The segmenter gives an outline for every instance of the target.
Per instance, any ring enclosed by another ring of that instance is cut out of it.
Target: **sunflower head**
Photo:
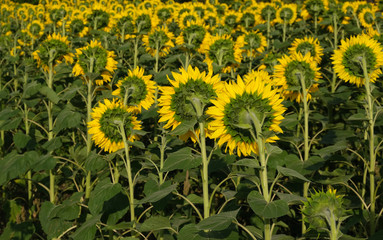
[[[111,14],[103,4],[100,3],[96,3],[92,5],[92,9],[91,10],[87,16],[87,20],[89,23],[89,27],[93,29],[94,30],[100,30],[109,31],[111,27],[112,22],[111,19]]]
[[[202,42],[206,35],[206,27],[200,22],[198,23],[190,23],[183,29],[182,30],[181,34],[177,37],[176,42],[177,45],[187,44],[190,48],[195,49],[199,49],[199,48],[202,43]]]
[[[258,148],[257,141],[258,137],[262,137],[264,142],[273,142],[279,138],[274,135],[282,131],[279,125],[281,122],[285,109],[282,104],[283,98],[278,94],[276,90],[273,90],[267,73],[253,73],[247,76],[244,82],[239,75],[236,82],[225,83],[224,91],[219,92],[217,99],[211,102],[215,105],[208,109],[207,114],[213,119],[209,124],[209,128],[212,132],[211,138],[218,139],[218,146],[226,145],[226,149],[231,154],[235,153],[240,156],[242,155],[247,156],[253,153],[258,153]]]
[[[125,35],[124,38],[127,39],[131,38],[135,35],[136,31],[136,27],[134,23],[134,19],[133,16],[125,12],[118,15],[120,16],[114,21],[116,22],[115,27],[118,35],[119,34],[123,34]]]
[[[334,55],[332,57],[334,69],[338,76],[343,80],[357,85],[358,87],[364,84],[365,78],[363,69],[362,64],[365,59],[368,77],[371,82],[375,82],[375,81],[382,72],[380,68],[383,64],[382,48],[379,43],[375,40],[364,34],[360,35],[351,37],[348,39],[341,41],[341,45],[338,49],[334,51]]]
[[[231,69],[235,69],[236,64],[240,63],[242,59],[242,50],[240,49],[240,45],[233,41],[230,35],[221,35],[223,36],[217,35],[213,36],[209,35],[204,40],[201,50],[206,56],[205,62],[207,63],[210,69],[212,69],[212,63],[216,64],[221,67],[223,67],[223,72],[230,72]]]
[[[49,64],[52,63],[53,67],[57,64],[62,62],[64,59],[68,63],[73,63],[73,55],[69,46],[69,42],[66,37],[63,37],[59,34],[53,34],[48,36],[46,40],[42,42],[36,51],[32,53],[34,59],[37,61],[38,65],[42,67],[44,71],[49,71]]]
[[[39,39],[44,33],[45,27],[43,23],[41,21],[37,20],[34,20],[28,24],[25,30],[30,37],[34,39]]]
[[[368,8],[363,8],[361,12],[358,15],[359,20],[363,27],[368,28],[372,28],[375,22],[376,17],[375,16],[376,10]]]
[[[205,23],[209,28],[213,28],[214,27],[219,23],[219,19],[216,13],[212,12],[207,12],[205,15],[204,19]]]
[[[305,86],[307,93],[307,100],[311,98],[310,92],[318,91],[318,86],[317,82],[321,76],[319,72],[320,69],[310,54],[303,55],[299,53],[290,56],[286,55],[279,59],[278,58],[279,64],[275,66],[274,78],[277,86],[281,86],[284,96],[293,100],[300,102],[302,94],[301,89]]]
[[[146,34],[151,31],[151,29],[156,27],[158,23],[158,19],[156,15],[152,15],[150,11],[144,10],[140,10],[136,12],[135,24],[137,31],[138,34]]]
[[[283,4],[278,10],[276,14],[276,21],[280,23],[284,23],[293,24],[295,21],[297,17],[297,5],[295,4]]]
[[[259,13],[260,21],[264,23],[264,22],[268,21],[269,18],[270,22],[276,19],[276,5],[271,3],[265,3],[261,5],[260,6],[258,9]]]
[[[158,111],[161,117],[160,117],[159,122],[167,122],[164,128],[172,128],[173,130],[182,123],[191,122],[197,123],[198,122],[207,121],[207,117],[205,113],[207,107],[211,106],[211,100],[216,98],[217,94],[222,88],[222,83],[218,75],[212,75],[212,71],[208,73],[204,72],[200,72],[198,68],[193,69],[190,65],[187,70],[181,68],[179,73],[172,72],[173,80],[168,77],[171,86],[160,87],[160,91],[162,92],[162,96],[158,99],[160,110]]]
[[[75,17],[71,19],[71,20],[68,24],[68,30],[75,36],[84,37],[89,32],[89,28],[87,26],[87,20],[81,17]]]
[[[311,195],[303,205],[302,213],[307,217],[303,219],[309,224],[309,229],[315,230],[319,232],[323,232],[324,230],[330,228],[327,226],[331,226],[331,220],[335,220],[337,222],[341,221],[346,214],[346,210],[343,206],[343,196],[337,194],[335,189],[330,189],[325,192],[323,190]]]
[[[174,39],[174,34],[171,32],[165,27],[159,27],[155,29],[154,29],[142,38],[144,44],[146,47],[146,51],[152,55],[153,56],[155,56],[158,49],[158,53],[161,57],[165,56],[170,53],[170,49],[175,46],[172,40]]]
[[[318,64],[321,62],[321,58],[323,55],[323,49],[320,45],[318,39],[311,37],[306,37],[302,39],[295,39],[292,45],[289,49],[290,56],[291,55],[293,55],[297,53],[301,53],[304,57],[306,54],[310,54],[315,60]]]
[[[237,40],[238,44],[242,45],[241,46],[242,52],[246,53],[247,56],[251,56],[254,57],[256,53],[262,53],[267,45],[266,39],[260,32],[256,31],[252,32],[245,32],[244,35],[239,36]]]
[[[242,15],[239,21],[239,22],[241,25],[245,30],[249,30],[255,26],[256,25],[255,14],[251,11],[245,10]]]
[[[82,48],[76,49],[76,55],[77,61],[73,69],[73,73],[75,76],[86,75],[92,75],[89,77],[95,78],[95,76],[101,76],[102,79],[95,80],[97,85],[101,85],[105,82],[110,82],[112,75],[117,68],[117,61],[114,60],[115,56],[114,51],[108,51],[102,47],[101,43],[97,41],[91,41],[91,43],[86,46]],[[88,77],[84,78],[87,82]]]
[[[167,23],[171,22],[173,18],[173,14],[174,10],[172,7],[167,7],[172,5],[169,5],[165,7],[161,7],[157,9],[156,10],[156,14],[159,20],[163,23]]]
[[[111,101],[105,98],[104,103],[99,102],[97,107],[93,108],[93,112],[91,113],[92,121],[88,122],[88,131],[92,136],[92,140],[94,140],[95,144],[109,153],[117,151],[124,148],[124,144],[123,139],[121,135],[121,127],[122,125],[128,141],[133,141],[139,138],[133,131],[142,129],[140,122],[137,119],[122,102],[115,99]]]
[[[155,82],[150,80],[152,76],[150,75],[144,75],[144,69],[138,67],[132,71],[130,69],[128,75],[123,79],[118,81],[117,85],[117,89],[111,94],[118,96],[123,100],[124,105],[129,106],[132,110],[136,110],[137,112],[141,112],[142,108],[149,109],[154,102],[154,94],[156,90],[156,86]]]
[[[232,29],[236,28],[237,25],[240,19],[241,15],[241,14],[235,11],[231,10],[231,11],[226,12],[223,22],[226,25],[230,28]]]
[[[325,9],[324,2],[323,4],[323,0],[307,0],[305,4],[305,8],[311,16],[315,16],[315,15],[319,16]]]

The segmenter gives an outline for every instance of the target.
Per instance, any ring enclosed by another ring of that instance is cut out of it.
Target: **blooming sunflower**
[[[95,144],[102,148],[109,153],[117,151],[124,148],[124,143],[122,137],[120,133],[118,124],[122,123],[124,127],[126,136],[128,141],[133,141],[139,138],[133,132],[134,130],[138,130],[142,129],[141,125],[135,116],[130,113],[128,107],[124,105],[121,101],[114,99],[111,101],[107,99],[104,99],[104,103],[99,102],[97,107],[93,108],[93,112],[91,114],[93,120],[88,123],[88,131],[92,136],[92,140],[94,140]]]
[[[162,95],[158,100],[158,105],[160,108],[158,112],[161,116],[158,122],[167,122],[164,126],[164,128],[171,128],[173,130],[182,123],[193,121],[206,121],[205,109],[211,104],[210,101],[216,97],[218,92],[221,91],[223,84],[217,74],[213,76],[211,71],[207,74],[204,72],[200,72],[198,68],[193,69],[190,65],[187,70],[181,68],[179,73],[172,72],[174,80],[172,80],[168,77],[171,86],[159,87]],[[191,136],[193,135],[189,132],[185,134]],[[195,130],[197,135],[199,133]]]
[[[375,16],[376,10],[374,9],[367,8],[363,8],[361,12],[358,15],[359,20],[363,27],[368,28],[372,28],[375,22],[376,17]]]
[[[319,16],[325,9],[325,6],[323,1],[321,0],[309,0],[307,1],[306,1],[304,6],[307,11],[311,17],[315,16]]]
[[[173,33],[168,31],[167,27],[162,27],[160,28],[154,29],[146,35],[145,36],[144,35],[142,40],[144,44],[146,47],[146,51],[153,56],[155,56],[158,48],[159,54],[161,57],[165,56],[170,53],[170,48],[174,47],[174,44],[172,40],[174,39],[174,35]]]
[[[186,11],[180,15],[178,21],[179,26],[180,28],[184,28],[186,27],[188,22],[196,21],[200,18],[196,12],[192,11]]]
[[[124,11],[114,15],[114,22],[116,23],[114,27],[116,31],[116,34],[120,36],[120,39],[124,39],[125,40],[130,39],[135,37],[136,30],[133,17],[131,14],[126,11]]]
[[[65,60],[66,63],[73,63],[73,59],[74,55],[71,51],[69,46],[70,42],[67,39],[67,37],[63,37],[59,34],[53,34],[48,36],[46,40],[42,42],[36,51],[32,53],[33,58],[37,61],[38,65],[42,67],[44,71],[49,72],[49,62],[52,62],[53,67]]]
[[[256,53],[262,53],[267,45],[266,38],[261,33],[257,31],[252,31],[254,32],[246,32],[242,35],[237,38],[237,41],[244,54],[245,52],[247,56],[251,56],[254,57]]]
[[[321,58],[323,55],[323,48],[321,47],[317,38],[310,37],[306,37],[302,39],[295,39],[292,45],[289,49],[290,56],[296,53],[301,53],[304,57],[308,52],[313,57],[318,64],[321,62]]]
[[[137,31],[138,34],[146,34],[151,31],[151,29],[156,27],[158,25],[159,21],[158,17],[157,16],[152,14],[150,11],[146,10],[138,10],[135,15],[135,24]]]
[[[185,43],[192,47],[193,49],[197,49],[197,51],[200,51],[200,47],[207,33],[206,27],[203,23],[201,19],[200,21],[193,22],[189,22],[185,28],[182,31],[175,41],[178,46],[185,44]]]
[[[315,61],[308,52],[304,57],[301,53],[297,53],[290,56],[285,55],[278,59],[279,64],[275,66],[274,79],[277,85],[281,87],[282,92],[285,97],[290,99],[295,100],[299,103],[301,99],[301,78],[304,77],[307,94],[307,100],[312,98],[310,92],[314,92],[318,90],[318,86],[317,82],[321,76],[319,71],[320,69]]]
[[[112,16],[112,11],[102,4],[97,2],[93,4],[89,13],[87,16],[87,20],[89,23],[89,27],[93,29],[94,30],[102,30],[106,32],[109,32],[114,24],[114,22]]]
[[[260,3],[258,9],[257,8],[258,15],[257,13],[258,21],[258,22],[262,23],[266,23],[268,20],[268,19],[270,20],[270,24],[273,24],[275,19],[276,19],[276,14],[277,8],[275,4],[271,3]]]
[[[220,22],[218,17],[216,13],[214,12],[206,12],[205,16],[204,17],[205,24],[206,24],[209,29],[214,27]]]
[[[224,68],[221,70],[226,73],[231,71],[231,69],[235,69],[237,64],[241,62],[242,58],[242,49],[240,49],[241,45],[237,42],[233,41],[231,36],[226,34],[221,36],[219,35],[212,36],[208,35],[205,37],[201,46],[201,52],[206,55],[204,62],[206,62],[211,72],[212,70],[212,64],[215,63]]]
[[[285,111],[285,107],[281,104],[283,99],[276,90],[272,90],[272,84],[267,83],[269,80],[262,78],[267,76],[267,74],[254,74],[252,79],[247,79],[245,83],[239,75],[236,82],[225,83],[224,91],[219,92],[216,100],[212,100],[213,106],[208,108],[207,113],[212,119],[209,125],[209,130],[212,131],[211,137],[219,140],[217,145],[222,146],[226,144],[225,152],[228,150],[230,154],[236,153],[239,156],[243,155],[246,156],[251,155],[251,153],[258,153],[258,146],[255,138],[256,132],[253,128],[255,124],[259,124],[257,129],[262,131],[262,135],[266,137],[266,142],[273,142],[279,139],[275,134],[283,131],[279,126],[284,117],[282,115]]]
[[[380,68],[383,64],[383,56],[382,52],[383,50],[380,44],[375,40],[364,34],[362,34],[357,36],[353,36],[346,40],[342,40],[339,49],[335,50],[332,58],[335,71],[340,78],[345,81],[359,86],[363,85],[365,80],[363,70],[361,63],[362,59],[365,58],[367,66],[367,71],[370,81],[374,82],[382,72]]]
[[[240,25],[246,30],[249,30],[253,28],[256,24],[255,15],[253,11],[249,10],[245,10],[242,14],[242,15],[239,20]]]
[[[295,4],[283,4],[282,7],[279,8],[276,13],[276,22],[281,23],[281,24],[286,23],[290,24],[290,25],[294,23],[297,17],[297,5]]]
[[[130,107],[133,107],[137,112],[141,112],[142,108],[149,109],[154,102],[154,94],[156,90],[156,83],[150,80],[153,75],[144,75],[144,69],[138,67],[132,71],[130,69],[128,72],[128,76],[123,79],[118,81],[116,90],[112,92],[113,95],[121,97],[121,99],[124,99],[124,104]]]
[[[102,47],[101,43],[96,40],[82,48],[76,49],[76,54],[77,62],[73,68],[73,72],[74,76],[78,76],[83,75],[90,73],[99,73],[103,79],[94,80],[97,85],[102,85],[106,82],[110,82],[112,75],[117,68],[117,61],[114,60],[115,56],[114,51],[108,51]]]
[[[33,20],[33,21],[29,23],[24,31],[32,38],[35,39],[39,39],[44,33],[45,26],[44,25],[41,21],[37,20]]]

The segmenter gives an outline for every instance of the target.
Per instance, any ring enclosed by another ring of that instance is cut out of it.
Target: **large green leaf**
[[[172,135],[182,135],[186,133],[190,130],[194,130],[194,127],[197,122],[196,120],[192,120],[192,121],[183,122],[172,131],[171,132]]]
[[[283,200],[277,200],[269,202],[265,201],[262,195],[255,191],[252,191],[248,196],[247,200],[251,208],[255,213],[261,217],[268,219],[277,218],[285,215],[289,212],[289,208],[287,202]]]
[[[107,167],[107,161],[102,158],[102,156],[101,156],[94,151],[92,151],[86,158],[84,165],[84,168],[88,171],[98,171],[106,167]]]
[[[91,192],[88,205],[90,211],[93,216],[97,216],[97,215],[102,213],[102,221],[108,224],[115,224],[125,215],[129,208],[129,200],[127,196],[123,192],[121,185],[118,183],[115,184],[111,183],[109,179],[105,179],[97,184],[94,190]]]
[[[20,124],[22,120],[22,118],[20,110],[15,110],[8,108],[6,108],[0,112],[0,130],[4,130],[6,131],[16,129]]]
[[[232,223],[232,222],[236,217],[239,211],[239,209],[238,209],[234,211],[224,212],[211,216],[203,220],[199,223],[196,225],[198,230],[202,230],[221,231],[227,229]]]
[[[88,215],[87,218],[86,222],[79,227],[71,236],[74,240],[80,240],[91,239],[95,239],[95,235],[97,230],[97,228],[96,224],[100,221],[101,215],[102,214],[95,216]]]
[[[237,240],[239,239],[239,235],[238,233],[232,225],[222,231],[206,231],[200,230],[197,226],[197,225],[192,224],[188,224],[183,227],[180,231],[177,237],[177,239],[195,240],[219,240],[217,239],[224,240],[222,239],[229,240]]]
[[[49,152],[51,152],[61,147],[62,145],[61,137],[56,137],[46,142],[41,146]]]
[[[147,196],[141,200],[140,199],[139,204],[150,202],[156,202],[164,198],[177,188],[177,184],[174,184],[166,187],[162,187],[166,185],[163,185],[159,186],[159,189],[153,192],[152,192]]]
[[[34,224],[31,222],[23,222],[19,224],[8,222],[7,225],[0,237],[0,240],[27,240],[31,239],[35,230]]]
[[[278,172],[285,176],[295,177],[304,181],[311,182],[301,174],[296,171],[293,169],[283,167],[279,166],[277,168]]]
[[[185,147],[175,152],[168,154],[168,156],[164,164],[164,166],[162,170],[163,172],[170,171],[178,169],[188,170],[189,169],[194,168],[200,165],[202,161],[202,159],[196,155],[192,154],[191,148],[187,147]]]
[[[56,119],[57,119],[53,130],[56,133],[64,129],[72,128],[76,128],[80,126],[82,118],[81,114],[72,107],[67,107],[59,113]]]
[[[140,227],[140,231],[145,232],[150,231],[154,231],[159,230],[172,228],[171,227],[169,218],[160,216],[152,216],[146,220]]]
[[[40,89],[40,93],[47,97],[49,100],[55,104],[57,104],[58,103],[60,99],[57,94],[54,90],[46,86],[44,86]]]
[[[19,149],[21,149],[27,146],[28,142],[32,139],[31,137],[21,132],[17,132],[13,137],[13,142],[14,140],[15,146]]]

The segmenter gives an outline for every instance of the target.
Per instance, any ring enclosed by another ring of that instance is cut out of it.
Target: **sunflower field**
[[[383,33],[383,1],[301,0],[273,0],[265,2],[253,0],[162,1],[158,0],[42,0],[30,1],[0,0],[0,240],[89,239],[130,240],[147,239],[174,240],[261,239],[265,240],[324,239],[336,240],[383,239]]]

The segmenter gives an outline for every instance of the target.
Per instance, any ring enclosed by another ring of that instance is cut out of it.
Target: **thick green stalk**
[[[338,46],[338,31],[337,20],[337,16],[335,12],[333,15],[333,19],[334,37],[334,51],[337,50]],[[336,81],[337,79],[335,71],[333,71],[333,76],[331,86],[331,93],[335,93],[336,89]]]
[[[335,217],[333,213],[331,211],[330,216],[330,220],[329,218],[330,224],[330,240],[338,240],[338,230]]]
[[[366,98],[368,103],[368,111],[367,116],[369,124],[369,157],[370,163],[369,161],[370,191],[370,235],[373,235],[375,233],[376,225],[376,214],[375,209],[376,205],[375,184],[375,177],[376,159],[374,142],[375,138],[374,133],[374,116],[373,102],[369,74],[368,76],[367,64],[365,56],[363,56],[362,61],[362,65],[365,81]]]
[[[92,104],[93,98],[93,83],[92,79],[88,78],[87,89],[87,122],[88,124],[91,120]],[[86,183],[85,198],[89,200],[91,189],[91,171],[88,171],[87,174],[86,179]],[[92,142],[91,135],[88,130],[87,133],[87,139],[86,143],[87,149],[87,156],[89,157],[92,147]],[[90,59],[90,63],[89,72],[93,74],[94,62],[95,60],[92,56]]]
[[[315,13],[314,20],[315,34],[316,37],[317,35],[318,21],[318,15],[319,14]]]
[[[47,109],[48,115],[48,141],[52,140],[53,138],[53,111],[52,113],[53,108],[53,104],[49,99],[48,101],[48,105]],[[50,179],[50,186],[49,190],[50,200],[53,204],[55,201],[55,176],[52,171],[52,170],[49,171]],[[54,72],[53,65],[53,60],[51,56],[50,57],[49,63],[48,82],[48,87],[53,90],[53,76]]]
[[[287,22],[288,21],[284,20],[283,27],[283,42],[287,41],[286,40],[286,34],[287,26]]]
[[[271,48],[270,47],[270,38],[271,28],[270,24],[271,26],[270,20],[271,22],[271,14],[272,13],[268,12],[267,17],[267,49]]]
[[[160,155],[160,165],[159,180],[160,186],[164,181],[163,174],[162,170],[164,165],[165,156],[166,142],[166,135],[164,130],[163,129],[163,133],[161,137]]]
[[[134,43],[134,68],[132,69],[136,69],[136,68],[138,64],[138,49],[139,35],[137,35],[135,40]]]
[[[127,173],[128,178],[129,192],[130,215],[130,219],[133,224],[135,220],[135,216],[134,195],[134,185],[132,175],[130,159],[129,154],[129,146],[126,135],[124,125],[123,127],[123,123],[120,123],[119,127],[120,129],[120,133],[122,137],[124,144],[125,153],[125,157],[124,162]]]
[[[302,95],[301,100],[303,102],[304,120],[304,161],[307,161],[309,157],[309,150],[310,152],[309,145],[309,132],[308,134],[309,128],[309,113],[307,95],[307,90],[306,85],[305,78],[303,74],[301,74],[300,77],[302,91]],[[305,182],[303,186],[303,195],[306,199],[308,197],[309,183]],[[306,231],[306,227],[304,221],[305,216],[302,213],[302,233],[303,235]]]
[[[200,144],[202,159],[202,166],[203,164],[202,171],[202,176],[203,192],[204,212],[204,217],[205,219],[209,217],[210,216],[209,195],[208,174],[208,162],[206,150],[206,144],[205,127],[203,122],[199,122],[200,134]]]

